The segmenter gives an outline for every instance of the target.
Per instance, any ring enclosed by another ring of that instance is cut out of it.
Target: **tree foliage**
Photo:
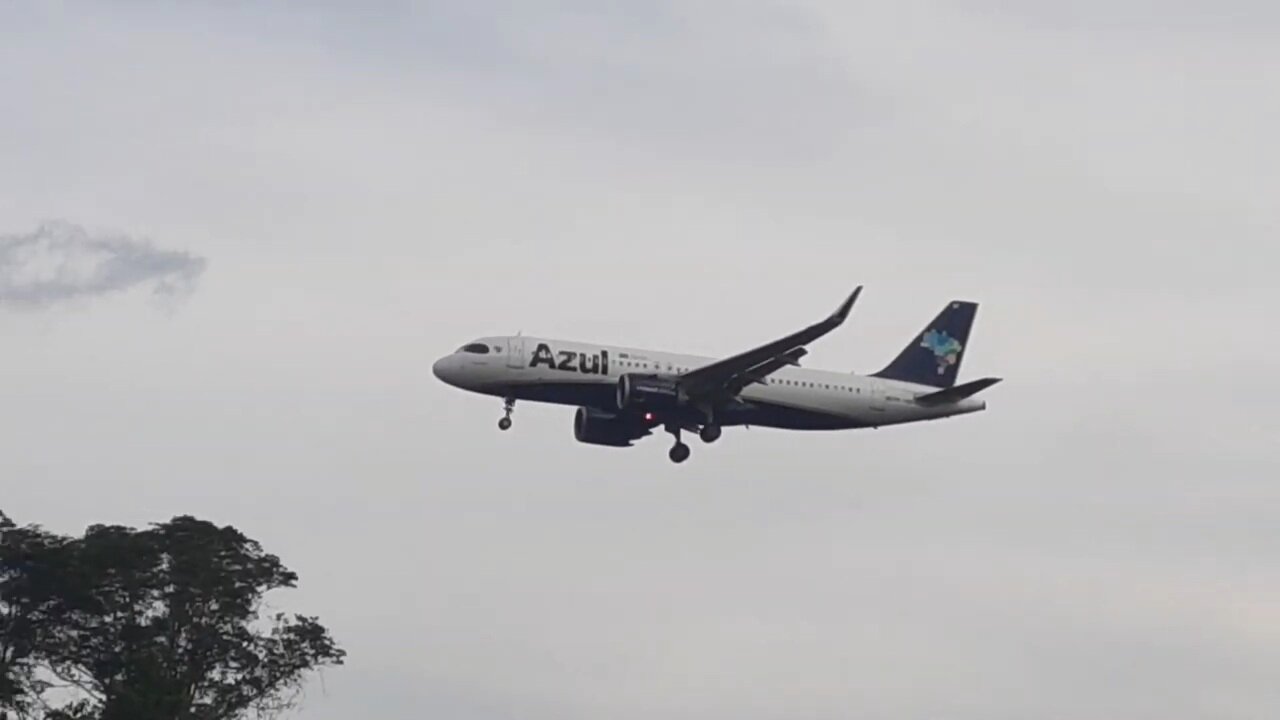
[[[66,540],[45,532],[37,526],[19,527],[0,511],[0,718],[6,709],[17,713],[21,717],[27,715],[49,685],[36,672],[42,657],[41,649],[56,613],[55,602],[60,581],[47,560],[63,551]]]
[[[342,664],[345,654],[315,617],[264,612],[264,596],[273,589],[295,587],[297,575],[238,530],[183,516],[141,530],[113,525],[94,525],[78,538],[59,537],[36,527],[19,527],[0,514],[0,713],[6,708],[17,717],[50,720],[216,720],[273,715],[292,704],[311,670]]]

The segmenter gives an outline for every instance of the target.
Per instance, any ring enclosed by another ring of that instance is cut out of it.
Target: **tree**
[[[44,531],[37,526],[19,527],[0,511],[0,720],[4,720],[9,712],[17,713],[19,717],[25,717],[48,686],[37,674],[41,646],[48,633],[54,611],[52,599],[58,580],[49,561],[65,547],[65,540]]]
[[[264,612],[264,596],[272,590],[296,586],[297,575],[236,529],[182,516],[142,530],[112,525],[92,525],[80,539],[55,538],[36,529],[40,538],[24,564],[16,551],[0,555],[0,582],[15,578],[0,598],[0,617],[8,607],[31,620],[1,627],[0,654],[7,643],[30,650],[13,654],[21,663],[1,665],[13,688],[8,706],[17,712],[54,720],[220,720],[273,715],[293,704],[307,676],[314,670],[343,663],[345,654],[315,617]],[[45,699],[56,688],[73,691],[73,699],[53,708]],[[20,530],[11,524],[3,533],[7,537]]]

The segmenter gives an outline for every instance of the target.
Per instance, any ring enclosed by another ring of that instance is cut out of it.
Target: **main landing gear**
[[[675,443],[669,451],[669,459],[674,463],[682,463],[688,459],[691,453],[690,447],[681,441],[681,428],[676,425],[668,425],[666,429],[670,433],[675,437]]]
[[[722,428],[717,424],[711,423],[703,426],[699,433],[700,439],[705,443],[709,444],[714,442],[720,438],[722,434]]]
[[[498,422],[498,426],[500,430],[505,431],[510,429],[512,425],[512,421],[511,416],[514,409],[515,399],[509,397],[504,399],[504,416]]]
[[[704,443],[709,444],[718,440],[722,434],[722,428],[716,421],[716,408],[711,405],[702,405],[698,407],[702,412],[705,418],[705,422],[701,426],[699,433],[699,437]]]
[[[665,429],[674,436],[675,442],[669,452],[669,459],[673,462],[679,464],[687,460],[691,454],[691,448],[681,440],[682,426],[672,424],[668,424]],[[701,440],[705,443],[709,444],[714,442],[722,436],[722,427],[712,422],[702,426],[698,433]]]

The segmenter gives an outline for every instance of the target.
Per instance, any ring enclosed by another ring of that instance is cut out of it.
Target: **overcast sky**
[[[656,718],[1252,719],[1280,715],[1280,332],[1280,249],[1280,12],[1274,2],[846,2],[484,2],[340,3],[4,3],[0,15],[0,505],[13,518],[75,533],[94,522],[142,524],[185,512],[242,528],[300,573],[300,589],[274,598],[278,607],[318,614],[351,654],[310,688],[300,717],[317,720]],[[496,431],[501,402],[441,385],[429,364],[475,336],[516,332],[713,355],[738,352],[825,316],[857,283],[867,287],[848,324],[812,347],[805,366],[874,372],[951,298],[982,303],[961,377],[1002,376],[985,413],[915,426],[827,434],[735,429],[676,468],[661,434],[625,451],[576,444],[570,407],[520,405],[512,433]]]

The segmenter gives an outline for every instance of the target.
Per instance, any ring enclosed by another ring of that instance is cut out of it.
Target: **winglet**
[[[863,289],[863,286],[859,285],[847,299],[827,320],[836,325],[842,324],[847,319],[852,307]]]

